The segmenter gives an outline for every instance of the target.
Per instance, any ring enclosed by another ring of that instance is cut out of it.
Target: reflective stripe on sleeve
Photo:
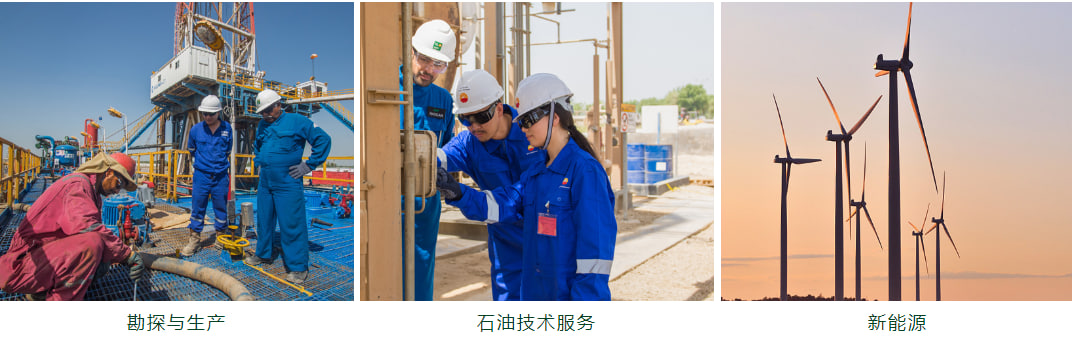
[[[94,231],[94,230],[102,225],[101,223],[95,223],[90,226],[80,231],[79,233],[84,233],[92,231]]]
[[[609,275],[610,273],[613,260],[591,259],[577,259],[577,274],[602,274]]]
[[[445,151],[440,148],[437,148],[437,153],[436,155],[441,167],[445,170],[448,170],[448,164],[447,157]]]
[[[488,209],[486,222],[490,224],[498,223],[499,219],[499,206],[496,201],[494,196],[490,190],[486,190],[482,192],[484,192],[487,198],[487,207]]]

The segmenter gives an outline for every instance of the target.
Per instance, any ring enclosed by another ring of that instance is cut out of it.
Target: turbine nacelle
[[[826,140],[829,141],[848,141],[852,139],[852,135],[850,134],[835,134],[830,130],[829,129],[826,135]]]
[[[894,60],[884,60],[883,55],[879,54],[873,69],[891,72],[900,70],[902,67],[902,61]],[[911,64],[910,60],[908,63]]]

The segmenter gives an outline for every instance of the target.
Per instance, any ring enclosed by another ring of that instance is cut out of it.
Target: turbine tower
[[[941,302],[940,265],[940,235],[941,231],[945,231],[959,258],[960,257],[959,252],[949,233],[946,225],[944,221],[944,210],[945,186],[945,173],[943,173],[942,201],[939,218],[932,218],[932,222],[937,226],[941,226],[942,230],[936,232],[936,292],[936,300]]]
[[[792,164],[803,164],[821,161],[819,159],[793,158],[790,153],[784,128],[784,124],[780,115],[780,110],[776,101],[776,97],[772,94],[775,103],[786,151],[784,159],[775,155],[774,162],[781,164],[782,173],[781,178],[781,218],[780,241],[780,297],[782,301],[788,301],[787,284],[787,196],[788,186]]]
[[[861,234],[861,219],[858,215],[862,210],[873,230],[881,250],[882,244],[879,235],[867,208],[865,199],[866,189],[866,177],[867,151],[865,142],[865,154],[861,195],[861,201],[853,201],[850,196],[850,207],[855,207],[855,209],[848,219],[851,221],[853,216],[856,216],[856,256],[855,268],[856,300],[862,300],[861,281],[861,246],[860,242]]]
[[[849,144],[854,134],[868,117],[881,98],[881,95],[870,108],[848,132],[841,123],[838,113],[821,81],[816,78],[834,114],[842,134],[834,134],[828,130],[825,140],[835,142],[836,149],[835,184],[835,300],[842,300],[844,296],[844,252],[843,207],[841,166],[842,162],[842,143],[844,143],[846,156],[846,173],[851,183],[851,168],[849,152]],[[849,195],[851,201],[851,186],[850,184]]]
[[[889,300],[894,301],[901,301],[901,257],[900,224],[900,191],[899,140],[898,136],[897,77],[895,72],[900,72],[904,74],[913,108],[923,139],[930,165],[936,193],[937,193],[936,177],[920,114],[910,71],[913,65],[909,58],[909,46],[911,22],[912,4],[910,3],[908,22],[902,56],[900,60],[884,60],[883,55],[879,54],[875,63],[874,68],[879,71],[874,76],[889,75],[889,146],[889,204]]]
[[[919,263],[919,256],[921,245],[923,245],[923,251],[925,267],[929,276],[929,268],[927,268],[926,261],[925,246],[923,243],[923,236],[930,231],[929,230],[925,233],[922,229],[917,227],[909,221],[909,225],[913,227],[914,231],[912,233],[916,240],[915,276],[916,280],[916,301],[920,301],[920,286]],[[924,222],[926,222],[926,218],[929,213],[929,203],[924,218]],[[930,229],[933,230],[934,226]]]

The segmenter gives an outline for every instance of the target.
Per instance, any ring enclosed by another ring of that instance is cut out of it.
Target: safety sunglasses
[[[218,112],[200,112],[200,113],[202,117],[209,116],[213,116],[218,114]]]
[[[436,60],[428,56],[421,54],[415,50],[413,50],[413,54],[417,59],[419,63],[423,66],[431,66],[435,72],[439,73],[446,69],[447,65],[447,62]]]
[[[542,118],[550,113],[550,107],[548,104],[547,106],[539,107],[519,116],[515,121],[522,129],[527,129],[538,122]]]
[[[488,122],[494,117],[497,106],[501,103],[497,101],[490,105],[487,110],[469,114],[459,114],[458,117],[462,125],[468,127],[475,123],[483,125]]]

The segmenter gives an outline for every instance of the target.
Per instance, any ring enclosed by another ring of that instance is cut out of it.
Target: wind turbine
[[[889,191],[889,246],[889,295],[891,301],[901,301],[901,271],[900,260],[901,254],[900,225],[895,224],[900,222],[900,177],[899,154],[897,91],[897,77],[895,72],[899,71],[904,74],[913,108],[923,139],[930,165],[936,193],[937,193],[936,177],[919,110],[910,70],[914,66],[909,57],[909,49],[912,5],[911,2],[902,56],[900,60],[884,60],[883,55],[879,54],[875,63],[874,68],[879,71],[874,76],[889,75],[889,102],[890,106],[889,115],[890,119],[889,124],[889,174],[890,178]]]
[[[862,184],[861,197],[860,201],[853,201],[850,196],[849,205],[856,208],[850,216],[848,220],[850,220],[862,210],[873,229],[881,249],[882,245],[879,235],[867,208],[865,199],[866,189],[866,175],[867,151],[865,142],[865,148],[864,171]],[[861,289],[861,246],[860,242],[861,234],[861,218],[857,215],[856,230],[856,270],[856,300],[862,300]],[[850,186],[851,189],[851,181]]]
[[[844,143],[846,156],[846,173],[851,184],[851,172],[849,145],[853,135],[868,117],[881,98],[881,95],[870,108],[848,132],[841,123],[838,113],[821,81],[816,78],[834,114],[842,134],[834,134],[829,129],[825,140],[835,142],[836,150],[835,189],[835,300],[842,300],[844,296],[844,258],[843,205],[841,168],[842,160],[842,150],[841,143]],[[851,201],[851,185],[849,185],[849,196]]]
[[[787,284],[787,197],[788,185],[791,172],[791,166],[794,164],[803,164],[821,161],[818,159],[794,158],[791,156],[788,145],[783,123],[775,96],[772,94],[775,103],[786,151],[784,158],[775,155],[774,162],[781,164],[782,171],[781,180],[781,205],[780,256],[780,296],[782,301],[788,301]]]
[[[936,234],[936,300],[940,302],[941,298],[940,271],[940,235],[941,231],[945,231],[957,254],[958,258],[960,257],[959,252],[956,247],[949,233],[946,225],[944,221],[944,209],[945,187],[945,174],[943,171],[942,201],[939,218],[932,218],[932,222],[937,226],[941,226],[943,230],[939,230]]]
[[[925,267],[929,276],[929,268],[927,268],[926,263],[925,245],[923,243],[923,236],[933,230],[935,226],[933,226],[925,233],[922,229],[917,227],[909,221],[908,223],[913,227],[914,231],[912,233],[916,240],[916,257],[915,261],[916,291],[916,301],[920,301],[920,288],[919,263],[919,254],[921,245],[923,245],[923,251]],[[926,212],[922,222],[926,222],[927,215],[929,214],[929,203]]]

